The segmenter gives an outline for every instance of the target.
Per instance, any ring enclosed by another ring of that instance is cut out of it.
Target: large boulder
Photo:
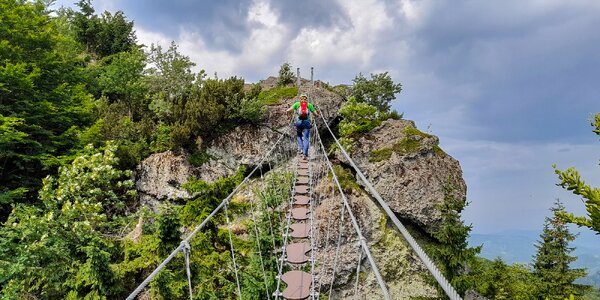
[[[161,201],[169,199],[186,199],[194,196],[182,187],[192,176],[208,182],[212,182],[220,178],[229,176],[235,173],[234,169],[229,168],[221,162],[214,160],[208,162],[199,167],[192,166],[188,161],[188,157],[186,153],[180,153],[172,151],[160,152],[151,155],[139,164],[136,170],[136,188],[140,196],[140,200],[141,204],[157,211]]]
[[[158,208],[158,200],[182,198],[188,198],[192,196],[185,190],[181,188],[182,183],[187,182],[188,178],[194,174],[193,168],[188,162],[185,155],[176,154],[172,151],[165,151],[167,152],[152,154],[139,164],[136,171],[136,187],[140,195],[140,200],[143,205],[148,206],[155,210]]]
[[[321,200],[315,210],[315,216],[316,258],[319,263],[315,270],[315,274],[319,292],[324,293],[328,292],[329,286],[333,282],[332,296],[336,299],[383,299],[380,287],[365,255],[362,255],[359,288],[360,297],[355,296],[354,283],[359,254],[359,240],[346,211],[343,221],[340,215],[341,211],[341,201],[339,193],[333,193],[333,183],[331,178],[326,176],[317,185],[315,191],[316,198]],[[383,213],[364,191],[351,188],[345,188],[346,196],[363,235],[368,242],[368,247],[393,299],[406,299],[420,297],[427,298],[436,296],[436,289],[425,280],[422,274],[428,271],[397,230],[390,230],[386,223],[386,218]],[[335,276],[333,276],[334,263],[336,258],[338,252]],[[337,251],[338,239],[340,244]],[[342,228],[340,235],[338,229]]]
[[[413,121],[407,120],[395,120],[389,119],[376,128],[360,137],[353,145],[351,155],[354,161],[393,211],[402,218],[415,223],[430,233],[436,231],[441,223],[441,214],[437,206],[444,201],[445,194],[445,186],[453,187],[453,195],[458,199],[465,199],[466,188],[459,162],[444,152],[438,145],[439,141],[437,137],[417,130]],[[338,158],[344,162],[343,157],[338,153]]]

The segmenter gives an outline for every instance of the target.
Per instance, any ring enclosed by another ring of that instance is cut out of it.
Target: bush
[[[281,99],[290,99],[295,97],[298,93],[298,87],[292,86],[294,87],[278,87],[263,91],[260,92],[258,96],[258,100],[262,102],[263,104],[268,105],[278,105]]]
[[[389,119],[398,120],[403,119],[403,113],[399,113],[395,110],[393,110],[389,112],[382,112],[379,119],[382,121],[388,120]]]
[[[261,100],[254,98],[246,98],[242,100],[241,105],[239,110],[240,122],[245,123],[249,123],[251,124],[256,123],[262,120],[266,111],[266,108],[264,104]]]
[[[338,112],[344,119],[340,122],[339,127],[340,137],[354,137],[359,133],[363,133],[368,132],[381,124],[381,122],[377,108],[366,103],[357,102],[352,96],[349,101],[341,107]]]
[[[205,150],[198,150],[190,155],[188,158],[188,162],[192,165],[196,167],[199,167],[213,158],[212,156],[208,154]]]
[[[394,152],[400,154],[404,154],[415,153],[421,150],[421,144],[418,138],[414,138],[416,137],[427,138],[432,136],[421,131],[411,126],[407,126],[404,130],[405,137],[401,140],[396,143],[390,148],[385,148],[374,150],[370,153],[369,162],[377,162],[389,159]],[[447,155],[437,144],[432,146],[435,153],[440,156],[444,156]]]

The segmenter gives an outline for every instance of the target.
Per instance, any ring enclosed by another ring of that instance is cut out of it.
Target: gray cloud
[[[600,25],[600,10],[596,7],[574,7],[567,3],[550,8],[528,5],[521,2],[503,2],[502,6],[488,2],[443,2],[435,1],[427,23],[413,34],[415,51],[413,72],[428,72],[444,83],[438,95],[424,100],[420,106],[446,102],[439,106],[442,110],[450,103],[468,103],[462,122],[468,122],[485,128],[464,137],[509,141],[566,139],[585,140],[585,133],[574,134],[579,127],[576,123],[563,121],[578,119],[583,123],[588,115],[598,109],[597,100],[600,90],[593,78],[597,78],[600,62],[597,54],[600,50],[600,39],[594,32]],[[475,97],[466,96],[462,99],[457,87],[470,89]]]
[[[347,13],[340,6],[338,2],[330,0],[306,0],[302,1],[288,0],[270,1],[270,3],[273,9],[279,14],[281,22],[287,25],[291,30],[294,35],[303,28],[325,28],[335,26],[340,26],[348,28],[352,25],[349,22]]]

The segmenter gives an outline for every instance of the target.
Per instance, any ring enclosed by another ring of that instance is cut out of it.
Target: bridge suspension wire
[[[319,107],[317,107],[317,110],[322,119],[325,126],[342,154],[352,167],[369,192],[377,201],[382,208],[398,229],[405,239],[421,260],[451,300],[463,300],[460,296],[440,271],[429,257],[422,249],[398,218],[394,213],[389,206],[382,198],[345,150],[329,126]],[[365,247],[365,253],[368,257],[369,255]]]
[[[283,133],[272,146],[261,158],[259,162],[252,170],[235,188],[197,227],[181,242],[179,246],[174,249],[145,279],[126,299],[129,300],[133,300],[167,265],[179,252],[187,252],[190,247],[190,241],[218,212],[226,206],[235,194],[237,194],[245,183],[249,182],[249,180],[264,162],[269,158],[271,158],[274,151],[279,146],[286,136],[290,138],[290,134]]]
[[[327,219],[327,224],[325,240],[325,244],[324,249],[326,249],[329,247],[329,243],[331,230],[331,219],[329,216]],[[327,266],[327,262],[325,260],[322,264],[319,274],[324,274],[325,271]],[[332,187],[331,191],[332,199],[335,199],[335,188],[333,184]],[[320,279],[319,284],[319,290],[323,289],[322,288],[323,283]]]
[[[364,237],[356,219],[352,211],[352,209],[346,196],[341,186],[337,176],[333,167],[328,157],[325,155],[325,160],[327,164],[332,175],[333,180],[339,191],[344,205],[347,211],[352,223],[352,225],[359,238],[359,242],[371,266],[371,268],[383,293],[384,299],[388,300],[391,299],[389,292],[383,278],[380,273],[376,263],[371,253],[365,237]],[[321,137],[317,130],[316,130],[319,143],[320,147],[325,150]],[[327,124],[322,114],[318,114],[323,118],[324,123]],[[338,237],[338,239],[338,249],[340,242]],[[315,121],[315,128],[317,125]],[[330,287],[330,292],[332,286],[333,284]],[[334,267],[334,273],[335,271],[335,265]],[[342,217],[343,220],[343,214]]]
[[[268,285],[268,281],[265,269],[263,255],[261,248],[260,231],[258,228],[256,218],[256,207],[251,201],[250,203],[251,207],[251,211],[253,226],[256,241],[257,251],[259,256],[262,273],[264,281],[266,294],[266,298],[268,299],[270,294]],[[265,190],[263,173],[262,166],[260,167],[261,185],[261,194]],[[272,235],[273,241],[273,245],[275,245],[274,241],[274,237]],[[269,215],[269,212],[265,210],[267,215]],[[260,197],[263,198],[265,197]]]
[[[236,262],[235,252],[234,249],[232,236],[231,231],[231,225],[229,219],[228,208],[228,204],[226,204],[224,208],[226,219],[226,224],[228,231],[229,240],[231,253],[232,257],[233,266],[235,274],[236,283],[238,295],[238,298],[241,300],[242,298],[240,285],[238,272],[238,268]]]
[[[283,236],[283,245],[281,248],[282,253],[279,259],[277,281],[276,285],[276,289],[274,293],[276,300],[279,299],[280,294],[281,290],[280,291],[281,285],[281,278],[283,274],[283,268],[285,260],[286,254],[286,248],[288,243],[289,231],[292,217],[293,199],[295,194],[295,190],[293,184],[290,191],[290,196],[288,200],[288,206],[285,223],[286,222],[284,231]],[[293,181],[296,182],[297,172],[297,164],[298,163],[294,162],[294,177]]]
[[[359,254],[357,262],[356,274],[354,291],[354,298],[357,300],[359,299],[359,288],[358,290],[359,278],[360,270],[362,259],[363,250],[362,252],[362,246],[359,244],[358,248]]]

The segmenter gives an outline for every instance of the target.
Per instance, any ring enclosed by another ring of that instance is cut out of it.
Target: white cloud
[[[349,64],[363,68],[368,66],[376,52],[377,46],[387,30],[391,30],[393,26],[393,20],[388,14],[384,2],[373,0],[367,1],[338,1],[349,17],[350,26],[343,26],[346,24],[336,24],[328,28],[315,28],[308,26],[302,29],[298,35],[291,41],[289,58],[292,62],[305,63],[323,66]]]
[[[216,49],[208,47],[200,34],[188,28],[182,27],[175,41],[182,53],[188,56],[197,64],[196,71],[203,69],[211,76],[216,72],[220,78],[243,74],[245,69],[262,68],[269,65],[277,65],[277,58],[283,47],[288,33],[286,27],[280,23],[278,17],[271,9],[268,2],[259,0],[253,3],[248,12],[247,17],[248,26],[250,27],[249,34],[244,40],[240,41],[242,50],[238,53],[223,49]],[[155,43],[167,47],[170,43],[170,38],[161,33],[149,31],[143,28],[136,27],[138,39],[141,43],[148,45]]]
[[[414,27],[418,27],[423,24],[424,24],[429,15],[431,9],[432,3],[429,1],[399,0],[399,15],[404,17],[404,20],[407,22],[404,24]]]

